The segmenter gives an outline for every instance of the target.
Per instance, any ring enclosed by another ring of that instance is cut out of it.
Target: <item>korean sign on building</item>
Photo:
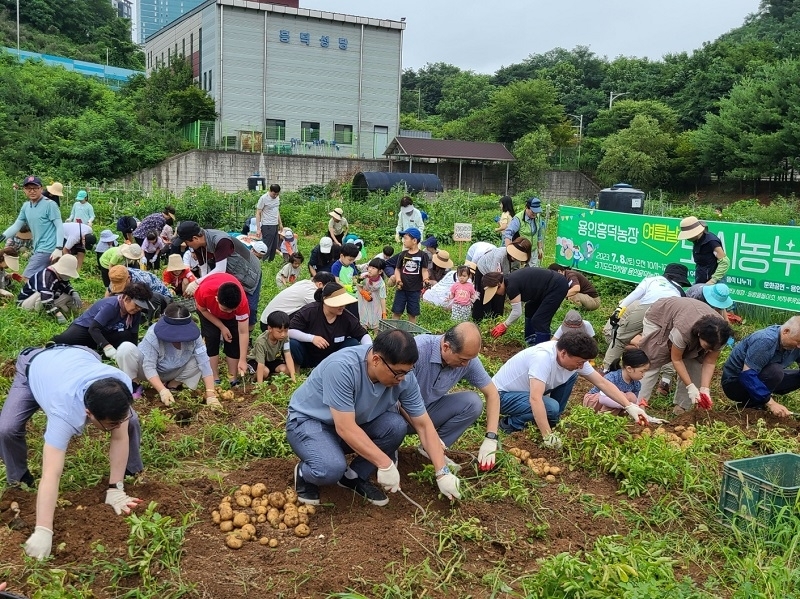
[[[693,281],[694,263],[692,257],[692,241],[678,240],[680,219],[613,212],[561,206],[559,210],[556,255],[556,262],[583,271],[637,283],[646,277],[662,274],[667,263],[681,263],[687,266]],[[797,227],[762,225],[708,221],[709,230],[720,238],[731,263],[726,280],[736,301],[774,308],[800,311],[800,231]]]

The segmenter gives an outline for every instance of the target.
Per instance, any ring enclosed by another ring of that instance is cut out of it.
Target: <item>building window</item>
[[[353,141],[353,125],[347,125],[335,124],[334,135],[334,140],[336,144],[352,145]]]
[[[205,91],[207,91],[207,73],[204,72],[203,75],[203,85],[202,89]]]
[[[301,121],[301,141],[308,142],[319,141],[320,137],[320,122],[311,122]]]
[[[185,60],[186,56],[186,49],[185,38],[183,38],[182,41],[182,56]]]
[[[266,138],[269,140],[274,140],[285,141],[286,128],[286,124],[285,120],[271,119],[266,119]]]
[[[208,91],[211,92],[213,88],[212,83],[212,72],[210,69],[208,72]]]

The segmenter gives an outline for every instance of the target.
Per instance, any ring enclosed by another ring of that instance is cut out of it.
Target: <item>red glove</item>
[[[12,273],[10,276],[11,279],[17,282],[24,282],[24,280],[22,276],[18,273]]]
[[[500,323],[493,328],[490,333],[493,338],[498,338],[507,332],[507,327],[504,323]]]
[[[704,393],[701,393],[697,404],[701,409],[708,410],[712,409],[713,403],[709,395]]]

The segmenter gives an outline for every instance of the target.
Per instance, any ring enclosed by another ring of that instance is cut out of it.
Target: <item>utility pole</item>
[[[19,0],[16,0],[16,14],[17,44],[17,48],[18,62],[20,59],[20,5]]]
[[[421,89],[417,88],[418,96],[418,120],[421,120]]]

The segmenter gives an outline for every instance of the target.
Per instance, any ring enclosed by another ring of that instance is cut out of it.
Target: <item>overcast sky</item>
[[[499,67],[521,62],[530,54],[538,54],[557,47],[571,49],[578,45],[588,46],[595,54],[612,59],[620,55],[659,59],[665,54],[696,49],[731,29],[742,25],[746,16],[757,11],[760,0],[549,0],[403,0],[396,2],[369,0],[300,0],[300,7],[364,16],[398,20],[405,16],[407,27],[404,34],[403,67],[418,69],[427,63],[443,62],[480,73],[494,73]]]

